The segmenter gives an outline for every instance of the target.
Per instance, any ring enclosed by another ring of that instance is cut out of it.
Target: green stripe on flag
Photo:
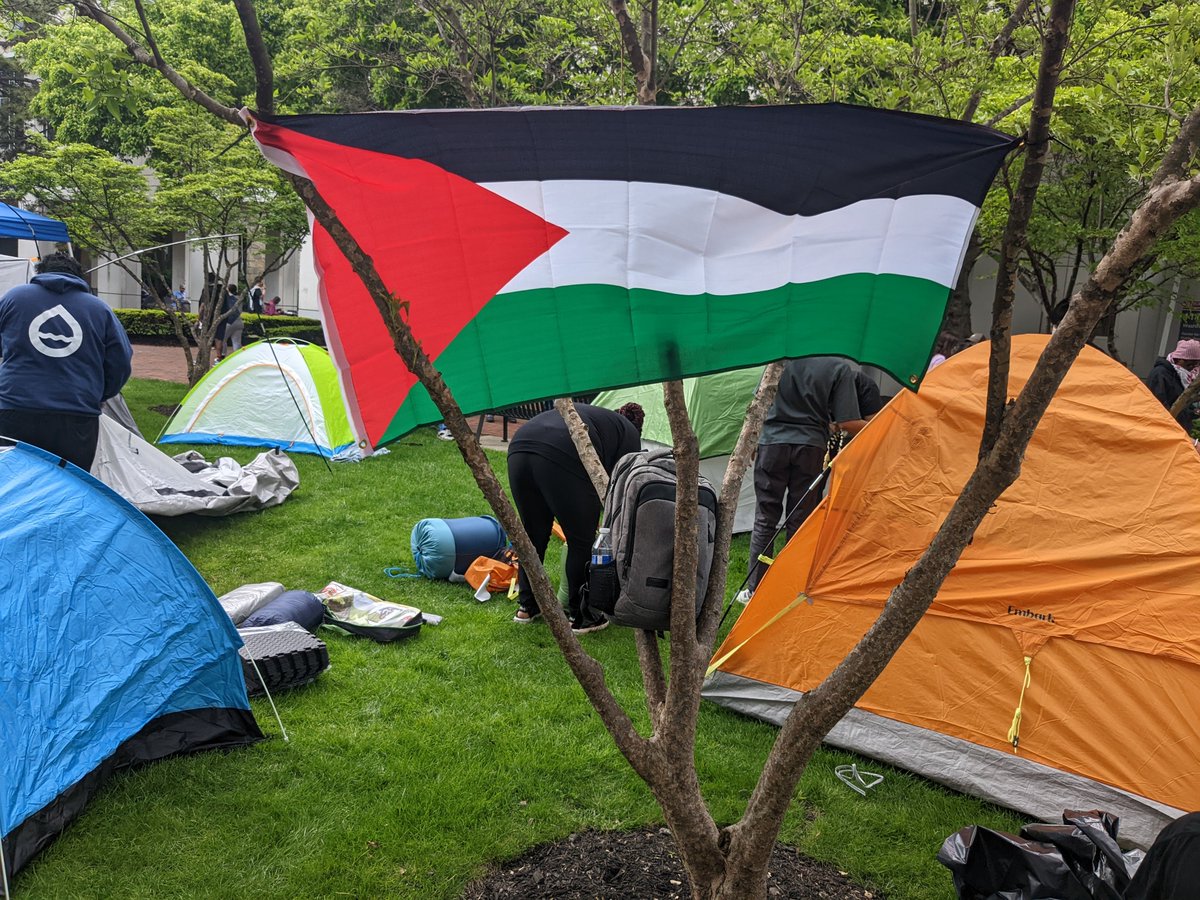
[[[501,294],[493,298],[435,361],[463,410],[469,412],[498,408],[511,403],[627,384],[652,382],[749,366],[780,358],[813,355],[842,355],[880,367],[913,388],[924,374],[950,289],[930,280],[898,275],[852,274],[810,283],[791,284],[767,291],[729,296],[682,296],[656,291],[590,284]],[[379,443],[396,439],[419,425],[437,422],[441,417],[422,386],[416,385]]]

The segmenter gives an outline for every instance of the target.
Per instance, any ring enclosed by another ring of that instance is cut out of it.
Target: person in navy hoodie
[[[111,309],[91,292],[77,261],[67,253],[57,252],[42,259],[30,284],[10,289],[0,300],[0,436],[27,442],[58,455],[85,470],[90,469],[96,450],[102,402],[118,394],[130,375],[132,352],[126,333]]]

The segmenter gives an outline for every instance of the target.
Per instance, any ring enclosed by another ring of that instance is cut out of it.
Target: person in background
[[[948,331],[941,331],[935,341],[934,348],[934,353],[930,360],[927,371],[930,371],[946,361],[950,357],[975,343],[970,339],[963,339]]]
[[[10,289],[0,301],[0,435],[34,444],[88,471],[95,457],[102,403],[118,394],[131,373],[132,350],[125,332],[112,310],[91,292],[78,263],[67,253],[57,252],[42,259],[30,284]]]
[[[263,314],[265,290],[264,285],[264,280],[261,275],[249,290],[248,297],[249,302],[247,311],[259,315]]]
[[[242,348],[243,340],[244,322],[242,318],[243,309],[241,299],[238,294],[237,285],[231,284],[227,286],[222,308],[222,313],[231,313],[226,321],[225,350],[222,356]]]
[[[599,631],[608,625],[607,619],[585,619],[580,604],[580,591],[586,582],[587,566],[603,504],[584,468],[566,424],[558,410],[551,408],[524,423],[510,442],[507,459],[511,495],[522,522],[539,555],[543,560],[556,518],[566,537],[566,577],[568,592],[568,611],[575,634]],[[640,435],[645,413],[640,405],[632,402],[614,411],[581,403],[575,405],[604,468],[610,475],[617,461],[625,454],[640,451]],[[523,566],[518,569],[518,608],[514,621],[524,625],[541,617]]]
[[[860,369],[855,371],[855,387],[861,416],[864,421],[868,421],[882,410],[884,403],[879,386],[865,373]]]
[[[263,311],[263,315],[274,316],[279,314],[279,305],[282,299],[278,296],[274,296],[267,301],[264,305]]]
[[[1200,373],[1200,340],[1180,340],[1175,349],[1165,357],[1159,357],[1154,364],[1146,380],[1147,386],[1157,399],[1169,410],[1182,393]],[[1186,432],[1190,435],[1199,410],[1200,402],[1189,404],[1176,418]]]
[[[787,538],[791,538],[819,501],[819,494],[807,490],[822,471],[832,429],[854,435],[866,424],[859,406],[855,368],[844,359],[833,357],[809,357],[790,361],[781,376],[776,397],[765,418],[754,465],[756,509],[750,549],[747,587],[735,597],[740,602],[748,602],[767,567],[758,557],[774,555],[774,538],[785,509]]]

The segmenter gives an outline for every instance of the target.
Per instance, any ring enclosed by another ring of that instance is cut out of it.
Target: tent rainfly
[[[210,370],[189,392],[169,422],[159,443],[211,444],[270,447],[331,457],[348,451],[368,455],[372,448],[356,438],[347,414],[338,376],[327,350],[316,345],[290,340],[263,340],[244,347]]]
[[[1053,822],[1064,808],[1108,810],[1122,817],[1121,836],[1144,847],[1170,819],[1200,806],[1200,524],[1191,501],[1200,494],[1200,460],[1189,439],[1135,376],[1099,351],[1086,346],[1057,393],[1029,446],[1019,480],[997,500],[921,622],[861,701],[828,736],[828,742],[924,775],[957,789]],[[801,694],[819,684],[875,621],[891,591],[927,547],[974,467],[983,420],[990,348],[982,344],[950,359],[928,375],[919,392],[898,395],[834,460],[828,495],[776,559],[717,655],[703,694],[717,703],[779,724]],[[1023,386],[1048,339],[1043,335],[1014,337],[1010,394]]]
[[[0,695],[0,848],[3,874],[9,878],[73,822],[112,771],[186,752],[240,747],[263,738],[248,703],[238,650],[243,642],[207,584],[178,549],[145,516],[85,472],[35,447],[18,444],[0,448]]]

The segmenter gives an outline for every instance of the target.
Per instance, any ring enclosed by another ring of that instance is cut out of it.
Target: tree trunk
[[[991,331],[991,351],[985,422],[980,449],[980,457],[987,455],[997,439],[1007,400],[1012,313],[1018,260],[1025,247],[1026,232],[1050,150],[1050,124],[1076,0],[1054,0],[1048,18],[1026,140],[1026,154],[1017,189],[1013,195],[1002,241],[995,293]]]

